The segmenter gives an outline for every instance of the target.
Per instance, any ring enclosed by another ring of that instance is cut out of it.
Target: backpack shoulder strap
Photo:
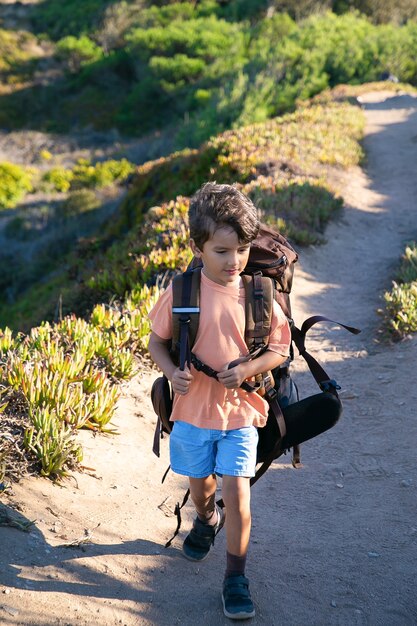
[[[201,268],[187,270],[187,271],[174,277],[172,285],[173,295],[173,305],[172,309],[173,325],[172,348],[173,353],[179,356],[180,366],[183,370],[186,362],[190,365],[190,352],[194,344],[198,329],[200,309],[200,292]]]
[[[249,275],[243,274],[242,278],[245,289],[246,298],[245,299],[245,341],[251,354],[261,349],[265,348],[268,344],[271,327],[272,311],[274,295],[274,280],[264,275],[259,271]]]

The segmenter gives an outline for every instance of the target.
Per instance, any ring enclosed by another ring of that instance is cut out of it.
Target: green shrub
[[[123,182],[129,175],[133,173],[135,166],[126,159],[118,160],[110,160],[99,162],[94,165],[87,159],[79,159],[72,170],[61,167],[53,168],[43,175],[41,180],[58,192],[65,192],[84,188],[97,189]]]
[[[62,192],[66,192],[70,189],[71,183],[74,177],[73,171],[62,167],[55,167],[47,172],[43,175],[42,180],[52,187],[55,191]]]
[[[184,54],[176,54],[172,57],[165,57],[153,56],[149,62],[149,67],[161,82],[161,86],[168,92],[185,84],[193,82],[203,74],[205,67],[203,59],[191,58]]]
[[[87,36],[85,35],[78,39],[73,36],[68,36],[60,40],[57,44],[57,56],[60,60],[64,61],[69,70],[74,73],[78,72],[83,66],[97,61],[101,59],[103,55],[102,49]]]
[[[73,188],[87,187],[92,188],[100,188],[108,186],[114,183],[119,183],[124,181],[135,169],[134,165],[125,158],[119,161],[115,160],[110,160],[96,163],[96,165],[92,165],[90,161],[85,159],[80,159],[75,166],[72,171],[73,176],[71,186]]]
[[[390,73],[398,77],[401,82],[417,84],[417,66],[416,62],[417,50],[417,23],[411,22],[400,28],[396,27],[390,24],[381,26],[376,29],[374,36],[375,45],[377,49],[376,56],[378,60],[378,70]]]
[[[411,242],[406,248],[395,280],[392,289],[384,294],[385,305],[385,309],[380,311],[383,317],[383,330],[390,337],[395,340],[399,340],[408,334],[417,332],[417,243]]]
[[[27,169],[17,165],[7,162],[2,162],[0,165],[0,209],[7,209],[14,208],[25,196],[29,192],[33,191],[32,180],[33,173]]]
[[[399,340],[403,338],[408,334],[417,332],[417,280],[411,283],[401,284],[394,283],[391,291],[384,294],[386,308],[384,312],[388,331],[391,337],[395,340]]]
[[[83,455],[81,445],[75,441],[75,434],[59,417],[56,409],[45,406],[39,406],[29,410],[30,419],[34,424],[25,431],[24,444],[27,451],[34,454],[39,462],[41,475],[55,479],[64,477],[68,475],[68,469],[74,468],[81,462]]]
[[[417,243],[414,242],[409,244],[406,248],[403,256],[401,262],[400,267],[397,274],[396,280],[401,283],[410,283],[417,280]]]
[[[128,127],[136,123],[145,128],[157,128],[181,119],[186,112],[188,114],[205,103],[193,95],[201,89],[206,90],[213,86],[217,89],[233,80],[233,76],[241,70],[246,62],[247,50],[244,29],[241,25],[227,22],[211,15],[184,20],[177,18],[163,25],[155,22],[155,25],[132,29],[126,36],[127,50],[138,81],[134,86],[119,114],[120,122]]]

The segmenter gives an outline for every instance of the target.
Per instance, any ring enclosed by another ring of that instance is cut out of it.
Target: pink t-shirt
[[[210,280],[202,272],[201,277],[200,310],[199,326],[193,351],[200,360],[217,371],[225,369],[231,361],[249,353],[244,339],[245,321],[245,290],[241,280],[235,285],[222,286]],[[260,427],[265,425],[268,412],[268,404],[257,392],[250,393],[242,389],[228,389],[218,381],[197,370],[192,366],[191,371],[193,379],[187,395],[175,395],[171,419],[184,421],[202,428],[228,430],[253,425]],[[162,295],[149,314],[152,324],[152,330],[160,337],[167,340],[172,337],[172,290],[170,285]],[[270,336],[268,349],[288,357],[291,335],[288,322],[279,304],[274,301]]]

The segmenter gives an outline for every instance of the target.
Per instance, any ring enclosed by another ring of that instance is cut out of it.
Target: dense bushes
[[[415,82],[417,62],[417,26],[411,23],[399,28],[392,25],[375,26],[363,17],[353,13],[337,16],[332,13],[315,15],[297,24],[288,15],[276,13],[252,26],[245,22],[230,23],[214,15],[188,18],[189,4],[185,13],[178,10],[183,5],[172,5],[178,12],[171,11],[172,20],[166,23],[162,11],[153,10],[142,23],[125,34],[126,62],[134,72],[134,80],[116,116],[117,124],[126,132],[142,132],[176,123],[178,146],[197,146],[212,135],[228,128],[264,120],[294,108],[297,99],[305,99],[339,83],[357,83],[377,79],[385,72],[394,74],[402,81]]]
[[[32,176],[31,172],[21,166],[6,162],[2,162],[0,165],[0,210],[13,208],[23,199],[26,194],[33,189],[32,184]]]
[[[127,51],[136,75],[137,88],[134,87],[124,107],[120,111],[119,121],[125,131],[131,130],[133,124],[145,130],[152,128],[159,128],[199,108],[202,102],[197,92],[203,88],[210,96],[210,89],[216,88],[225,81],[232,80],[233,75],[241,69],[245,62],[245,34],[240,25],[228,23],[213,16],[185,20],[175,19],[163,25],[159,24],[134,29],[126,35]]]
[[[36,93],[24,90],[0,101],[0,121],[18,125],[35,123],[49,129],[64,130],[75,124],[82,126],[90,124],[99,129],[118,128],[127,134],[141,135],[150,131],[165,129],[176,136],[176,147],[198,147],[202,142],[224,130],[261,121],[294,109],[298,100],[305,100],[327,88],[342,83],[356,84],[377,79],[384,74],[395,74],[400,81],[417,84],[417,23],[401,20],[377,25],[359,13],[345,12],[352,3],[334,2],[281,2],[267,3],[262,1],[223,3],[207,0],[199,2],[148,2],[144,0],[98,3],[94,0],[83,3],[82,12],[74,0],[63,5],[55,0],[49,0],[33,8],[34,20],[57,40],[54,59],[68,73],[59,83],[37,88]],[[355,3],[372,14],[377,8],[370,2]],[[323,7],[332,8],[339,13],[323,12]],[[27,107],[30,99],[35,100],[35,106]],[[311,11],[320,4],[321,11]]]

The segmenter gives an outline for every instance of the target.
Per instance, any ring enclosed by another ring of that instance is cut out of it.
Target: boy
[[[227,562],[222,594],[224,613],[230,619],[246,619],[255,615],[245,571],[251,524],[250,501],[250,479],[255,473],[258,434],[256,427],[265,426],[268,410],[267,402],[257,393],[249,393],[240,387],[243,381],[278,366],[289,357],[290,331],[286,317],[275,301],[268,349],[256,359],[239,362],[228,370],[229,363],[247,355],[248,350],[244,339],[245,319],[245,294],[240,275],[247,263],[251,243],[257,236],[259,224],[256,208],[246,196],[233,186],[207,183],[191,199],[189,211],[190,245],[193,254],[202,261],[199,326],[193,352],[203,362],[219,372],[216,380],[195,369],[181,371],[172,361],[169,350],[169,342],[172,336],[172,291],[169,286],[151,312],[152,330],[149,345],[150,356],[171,382],[175,397],[171,419],[174,425],[170,438],[170,458],[172,471],[189,477],[190,493],[197,515],[183,546],[183,556],[194,561],[201,561],[207,556],[218,532],[226,519]],[[226,515],[215,505],[216,476],[222,476],[222,493]]]

